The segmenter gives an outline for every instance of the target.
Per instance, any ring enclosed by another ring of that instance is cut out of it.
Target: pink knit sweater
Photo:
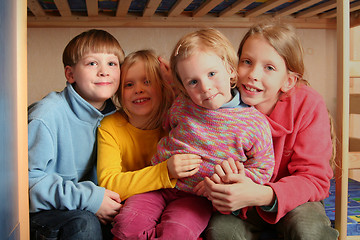
[[[215,165],[220,163],[230,157],[237,161],[243,162],[246,175],[252,179],[255,183],[265,183],[269,181],[272,175],[274,166],[274,157],[271,134],[269,124],[265,116],[252,107],[239,108],[223,108],[216,110],[210,110],[200,107],[195,104],[187,97],[180,95],[175,101],[169,112],[169,122],[171,130],[168,136],[161,139],[158,145],[157,153],[152,160],[152,165],[166,160],[175,154],[190,153],[200,155],[203,160],[199,170],[195,175],[186,178],[178,179],[176,188],[188,192],[192,192],[193,187],[207,176],[209,177],[213,174]]]

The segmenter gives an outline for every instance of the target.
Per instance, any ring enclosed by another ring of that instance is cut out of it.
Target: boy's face
[[[113,54],[101,53],[87,53],[74,67],[68,66],[65,67],[65,75],[69,83],[74,84],[74,88],[78,94],[97,109],[102,110],[104,103],[108,98],[112,97],[118,88],[120,80],[120,65],[117,56]]]
[[[232,97],[231,93],[230,78],[235,77],[235,73],[231,72],[225,65],[222,59],[214,53],[210,52],[209,53],[199,52],[177,63],[177,67],[179,76],[187,93],[193,102],[199,106],[213,110],[220,108],[224,104],[230,101]]]

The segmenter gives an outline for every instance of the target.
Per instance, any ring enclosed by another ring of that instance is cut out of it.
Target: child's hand
[[[101,205],[99,209],[95,214],[98,218],[101,223],[105,225],[112,222],[114,217],[118,214],[121,207],[121,202],[119,194],[116,193],[105,188],[105,192],[103,200]]]
[[[191,154],[177,154],[167,159],[167,165],[170,179],[171,178],[182,178],[191,176],[195,174],[199,169],[200,165],[202,162],[201,157],[197,155]]]
[[[216,165],[214,170],[215,172],[211,179],[214,183],[226,183],[224,184],[238,183],[244,181],[245,175],[244,165],[240,162],[239,161],[235,161],[231,158],[228,159],[223,161],[220,165]]]
[[[162,79],[169,83],[173,90],[176,96],[177,94],[178,96],[179,91],[177,87],[175,87],[174,80],[170,66],[169,62],[162,57],[158,57],[158,59],[160,62],[160,72]]]

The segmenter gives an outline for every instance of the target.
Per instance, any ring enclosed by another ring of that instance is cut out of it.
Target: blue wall
[[[19,239],[18,197],[17,180],[17,162],[16,139],[16,51],[16,33],[15,29],[16,23],[16,1],[1,0],[0,3],[0,239]]]

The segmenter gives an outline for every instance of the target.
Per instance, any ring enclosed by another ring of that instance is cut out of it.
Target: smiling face
[[[288,71],[284,60],[270,44],[261,36],[256,34],[249,37],[244,44],[239,61],[238,72],[239,78],[238,87],[240,91],[242,100],[247,104],[254,106],[260,111],[265,114],[270,114],[277,102],[281,93],[286,92],[293,87],[296,81],[296,77]]]
[[[117,56],[113,54],[99,53],[89,53],[84,55],[75,66],[65,66],[65,75],[69,83],[73,84],[75,90],[79,95],[96,108],[101,110],[104,103],[107,99],[113,96],[119,86],[120,76],[120,64]]]
[[[151,116],[152,112],[157,110],[159,106],[161,101],[160,97],[161,95],[160,90],[156,86],[151,80],[147,78],[144,61],[139,60],[129,67],[124,77],[122,85],[123,89],[123,93],[122,100],[124,107],[129,113],[129,122],[136,127],[141,127],[148,121]]]
[[[235,73],[232,73],[225,65],[222,59],[214,53],[197,52],[189,57],[178,62],[177,66],[178,74],[188,95],[195,104],[202,107],[213,110],[220,108],[224,104],[230,101],[232,97],[231,94],[230,78],[235,77]]]

